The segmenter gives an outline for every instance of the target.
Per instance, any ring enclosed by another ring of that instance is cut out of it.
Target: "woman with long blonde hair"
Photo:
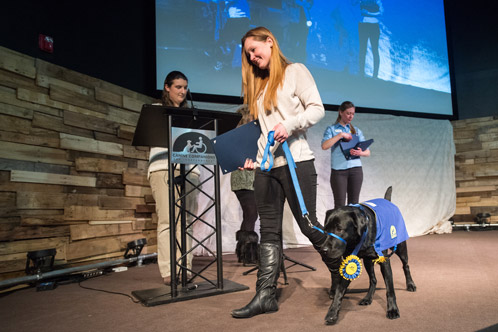
[[[263,27],[258,27],[247,32],[242,39],[242,75],[244,102],[248,105],[253,118],[259,119],[261,135],[258,141],[258,152],[256,161],[246,160],[244,169],[252,169],[262,164],[263,154],[268,141],[269,132],[274,131],[275,145],[269,149],[274,156],[274,165],[270,171],[263,171],[257,167],[255,172],[254,189],[260,221],[259,269],[255,296],[245,307],[231,311],[234,318],[248,318],[258,314],[278,311],[276,288],[282,261],[282,221],[284,205],[286,199],[303,234],[308,237],[315,249],[319,250],[320,246],[326,239],[325,235],[311,226],[307,219],[303,217],[281,143],[287,142],[297,167],[296,173],[307,210],[309,219],[314,226],[321,228],[316,217],[316,199],[317,175],[314,165],[314,156],[306,140],[306,130],[324,117],[324,108],[317,87],[311,74],[303,64],[289,62],[282,53],[275,37],[269,30]],[[327,261],[326,257],[322,254],[322,260]]]

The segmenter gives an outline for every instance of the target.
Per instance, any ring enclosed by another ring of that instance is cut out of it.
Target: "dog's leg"
[[[334,299],[337,289],[337,287],[340,283],[342,278],[339,273],[337,269],[335,271],[331,271],[331,287],[329,291],[329,297],[330,299]]]
[[[340,281],[338,278],[336,284],[332,287],[336,290],[333,297],[333,301],[331,304],[325,317],[325,321],[327,325],[332,325],[336,323],[338,319],[338,316],[344,295],[350,283],[350,281],[340,277]],[[333,280],[336,281],[336,279]]]
[[[408,256],[407,245],[406,240],[398,245],[396,252],[396,254],[400,259],[402,263],[406,281],[407,290],[411,292],[415,292],[416,290],[416,286],[411,276],[410,269],[408,263]]]
[[[380,264],[382,273],[386,287],[387,305],[387,312],[386,317],[390,319],[395,319],[400,317],[399,310],[396,301],[395,291],[394,288],[392,271],[389,259],[386,260],[386,261]]]
[[[377,281],[375,274],[374,268],[374,264],[371,259],[363,259],[363,263],[368,274],[369,278],[369,288],[367,294],[359,303],[359,305],[370,305],[372,302],[373,295],[375,292]]]

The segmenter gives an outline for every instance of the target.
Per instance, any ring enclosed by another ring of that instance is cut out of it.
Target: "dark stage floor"
[[[327,293],[330,282],[330,277],[318,254],[310,248],[290,249],[284,250],[288,256],[316,267],[316,272],[300,266],[294,266],[287,269],[289,285],[283,285],[283,277],[279,281],[279,298],[280,310],[276,313],[257,316],[250,319],[233,319],[230,315],[230,310],[244,306],[253,297],[256,273],[241,275],[250,268],[238,264],[234,255],[224,255],[224,279],[249,286],[249,290],[148,307],[134,302],[128,297],[81,288],[77,283],[58,286],[55,290],[37,292],[34,287],[0,295],[0,331],[74,331],[211,331],[328,331],[332,330],[361,331],[474,331],[498,325],[498,308],[496,304],[498,297],[498,231],[459,231],[444,235],[430,235],[413,238],[408,241],[410,265],[417,289],[415,293],[406,292],[400,261],[394,256],[392,262],[397,299],[401,317],[392,321],[385,318],[386,306],[385,287],[377,266],[378,289],[370,306],[357,305],[368,285],[368,277],[364,272],[349,288],[356,291],[346,295],[337,325],[325,326],[323,320],[330,303]],[[132,291],[161,287],[161,281],[156,264],[148,264],[142,267],[134,267],[122,272],[116,272],[83,281],[83,286],[131,295]],[[196,258],[196,264],[202,264],[203,258]]]

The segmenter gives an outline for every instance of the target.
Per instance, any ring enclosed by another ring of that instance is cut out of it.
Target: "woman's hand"
[[[352,149],[350,150],[350,154],[354,156],[362,156],[363,154],[363,152],[361,148],[356,148],[358,149]]]
[[[253,160],[248,158],[245,161],[244,165],[243,167],[239,167],[239,170],[254,170],[255,166]]]
[[[350,154],[354,156],[367,157],[371,156],[370,155],[370,151],[369,149],[365,150],[362,150],[362,149],[358,147],[357,149],[352,149],[350,150]]]
[[[342,139],[343,139],[346,141],[348,141],[352,139],[352,135],[349,133],[341,132],[336,135],[323,142],[321,146],[323,150],[325,150],[329,149]]]
[[[348,141],[352,139],[352,135],[350,133],[342,132],[340,133],[342,134],[340,134],[345,141]]]
[[[282,143],[286,141],[289,135],[288,134],[284,126],[280,123],[273,128],[274,134],[274,138],[276,142]]]
[[[355,148],[357,149],[353,149],[349,150],[349,154],[353,155],[351,156],[356,156],[361,157],[365,156],[365,151],[364,151],[360,148]]]

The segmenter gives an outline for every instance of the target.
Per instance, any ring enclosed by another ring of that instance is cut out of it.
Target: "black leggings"
[[[280,167],[274,168],[269,172],[262,171],[258,168],[255,174],[254,189],[260,221],[260,225],[261,243],[272,243],[280,245],[282,240],[282,226],[284,203],[286,198],[294,217],[298,224],[302,233],[307,237],[316,249],[326,239],[324,234],[309,226],[307,219],[303,218],[288,166],[286,165]],[[309,216],[309,218],[313,225],[321,227],[317,220],[316,215],[317,175],[313,160],[296,163],[296,172],[300,187]]]
[[[357,204],[359,201],[359,197],[363,180],[363,174],[362,167],[353,167],[353,168],[342,170],[336,170],[332,169],[330,178],[330,182],[333,193],[334,198],[334,202],[335,208],[337,208],[345,205],[346,197],[346,193],[348,200],[348,204]]]
[[[240,231],[254,231],[256,220],[257,222],[258,214],[254,192],[253,190],[248,190],[243,189],[234,191],[243,211],[243,220],[241,224]]]

